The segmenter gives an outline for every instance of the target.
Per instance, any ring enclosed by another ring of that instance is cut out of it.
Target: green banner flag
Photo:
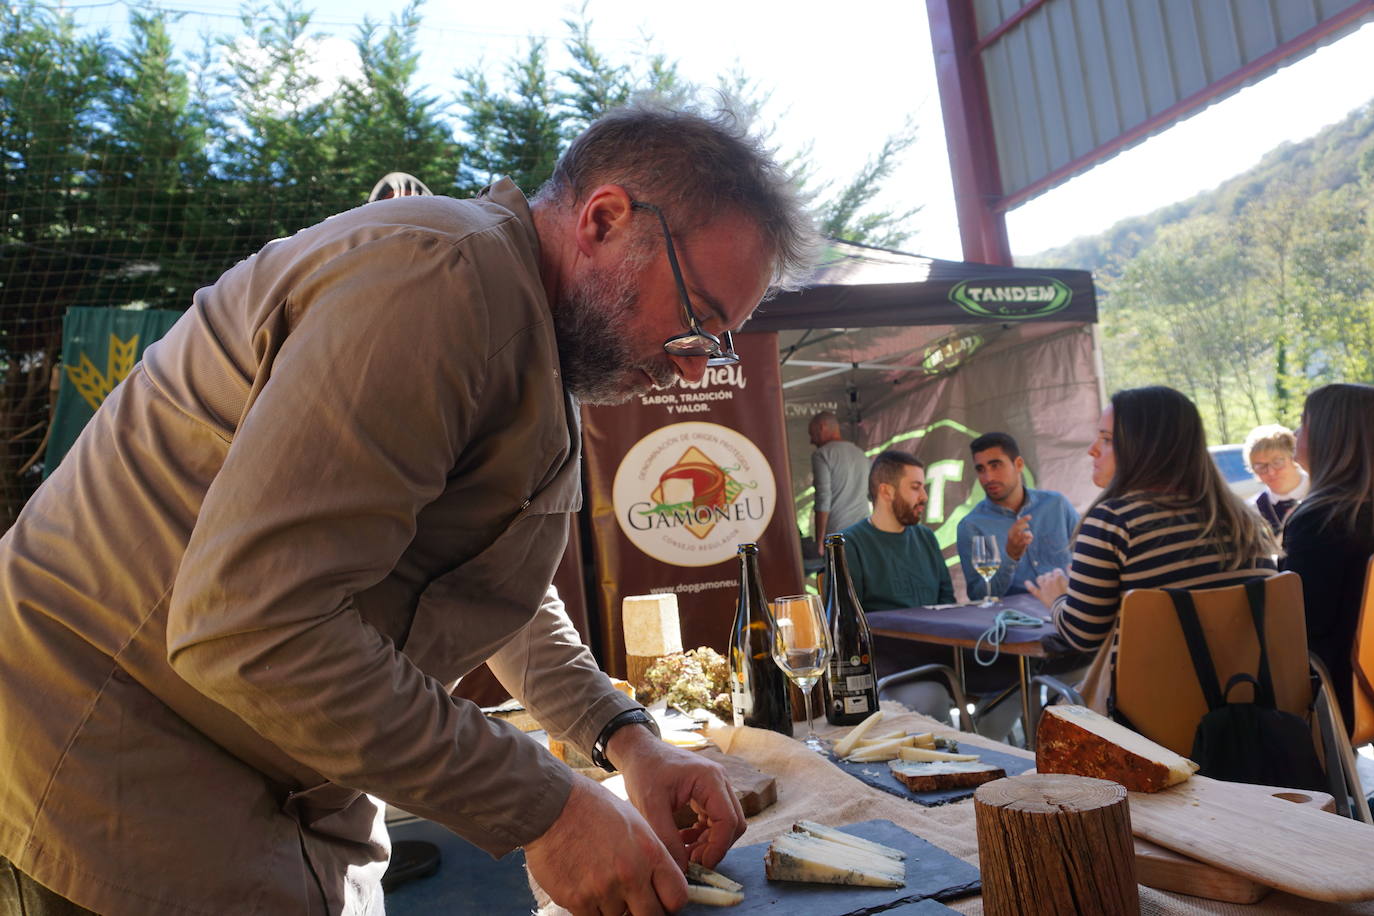
[[[72,307],[65,314],[60,384],[45,459],[45,477],[53,471],[105,398],[130,372],[147,346],[165,334],[182,313],[170,310],[133,310],[112,308]]]

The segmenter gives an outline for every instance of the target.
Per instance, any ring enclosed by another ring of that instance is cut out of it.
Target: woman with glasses
[[[1293,433],[1282,425],[1272,424],[1256,427],[1246,438],[1243,452],[1253,473],[1264,484],[1264,488],[1251,500],[1251,504],[1268,523],[1275,534],[1279,533],[1289,515],[1307,495],[1309,488],[1309,475],[1295,458],[1296,439]]]
[[[1315,389],[1307,398],[1297,438],[1296,458],[1311,471],[1311,492],[1290,517],[1284,530],[1285,566],[1302,577],[1309,646],[1325,663],[1347,725],[1352,722],[1352,673],[1351,650],[1358,619],[1368,560],[1374,552],[1374,385],[1338,382]]]
[[[1104,488],[1078,525],[1068,577],[1056,569],[1026,587],[1052,609],[1057,630],[1072,647],[1098,652],[1079,690],[1092,708],[1105,712],[1114,660],[1118,615],[1123,594],[1134,588],[1209,588],[1229,586],[1275,573],[1276,542],[1265,524],[1229,488],[1208,454],[1202,421],[1195,405],[1179,392],[1159,385],[1115,392],[1098,423],[1096,438],[1088,453],[1093,460],[1093,483]]]

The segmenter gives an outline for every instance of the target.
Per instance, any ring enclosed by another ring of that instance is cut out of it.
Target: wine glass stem
[[[808,724],[808,739],[814,739],[817,737],[814,731],[812,708],[811,695],[813,684],[807,686],[803,691],[806,708]]]

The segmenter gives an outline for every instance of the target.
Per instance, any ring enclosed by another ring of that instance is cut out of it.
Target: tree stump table
[[[1138,891],[1134,870],[1135,855],[1125,788],[1116,783],[1094,778],[1056,774],[1032,774],[996,780],[978,787],[974,797],[984,910],[990,916],[1064,916],[1068,914],[1099,914],[1105,916],[1140,913]]]

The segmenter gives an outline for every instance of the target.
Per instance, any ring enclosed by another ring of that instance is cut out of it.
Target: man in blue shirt
[[[970,444],[975,471],[986,496],[957,526],[957,547],[970,601],[984,598],[989,586],[975,570],[972,560],[973,538],[977,535],[997,536],[1002,563],[990,582],[992,596],[998,597],[1027,591],[1023,583],[1055,568],[1068,569],[1073,535],[1079,516],[1062,493],[1031,489],[1023,484],[1024,461],[1015,440],[1004,432],[991,432],[977,438]]]

